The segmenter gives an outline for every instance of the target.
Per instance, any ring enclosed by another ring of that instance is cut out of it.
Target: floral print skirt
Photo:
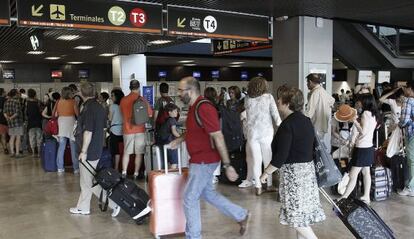
[[[325,220],[325,215],[320,202],[318,188],[316,179],[315,168],[313,161],[305,163],[284,164],[280,170],[280,184],[279,188],[281,204],[280,215],[280,224],[287,225],[294,227],[306,227],[318,222]]]

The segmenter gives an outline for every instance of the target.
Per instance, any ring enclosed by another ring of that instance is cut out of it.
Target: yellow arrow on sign
[[[36,17],[40,17],[44,15],[42,14],[44,13],[40,12],[43,8],[43,5],[40,5],[40,6],[36,8],[35,5],[32,5],[32,9],[31,7],[32,12],[32,16]]]
[[[186,27],[185,26],[184,24],[186,20],[186,18],[180,19],[182,18],[178,18],[177,21],[177,27],[182,28]]]

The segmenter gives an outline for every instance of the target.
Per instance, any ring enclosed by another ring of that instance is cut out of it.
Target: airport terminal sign
[[[202,37],[226,39],[233,39],[249,41],[268,41],[269,31],[269,25],[267,17],[247,15],[202,9],[187,8],[178,6],[168,6],[168,35],[180,35],[194,37]]]
[[[7,26],[10,25],[10,9],[9,0],[0,0],[0,26],[5,25]]]
[[[101,0],[17,0],[18,26],[43,27],[62,28],[85,29],[124,32],[139,32],[157,34],[162,34],[162,4],[155,4],[136,2],[115,1]]]
[[[212,43],[212,51],[214,55],[222,55],[241,52],[258,50],[263,49],[267,49],[272,48],[272,43],[270,42],[243,41],[231,40],[213,40]]]

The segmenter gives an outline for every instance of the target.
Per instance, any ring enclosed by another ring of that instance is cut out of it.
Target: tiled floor
[[[76,204],[79,193],[79,178],[70,173],[60,176],[55,173],[46,173],[41,169],[39,160],[35,160],[29,157],[17,160],[0,155],[0,239],[25,239],[66,238],[73,239],[77,238],[116,239],[131,239],[152,238],[147,224],[139,226],[134,224],[125,213],[121,213],[116,219],[110,218],[110,212],[103,213],[98,210],[96,197],[92,202],[92,214],[88,216],[77,216],[68,214],[68,209]],[[254,196],[251,190],[241,190],[233,186],[219,185],[217,189],[230,199],[251,210],[252,218],[248,234],[243,238],[296,238],[295,230],[279,224],[278,219],[279,204],[275,200],[275,194],[265,194],[260,197]],[[388,225],[392,227],[398,238],[414,238],[414,198],[402,197],[394,195],[389,201],[372,203],[374,207]],[[209,205],[202,202],[203,237],[208,239],[223,238],[229,239],[237,237],[238,227],[236,223],[225,217]],[[336,239],[353,238],[337,217],[331,213],[329,204],[323,199],[323,203],[328,219],[322,223],[315,226],[315,231],[320,239]]]

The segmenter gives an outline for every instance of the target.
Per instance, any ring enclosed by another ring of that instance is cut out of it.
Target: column
[[[121,87],[121,88],[126,96],[130,93],[129,86],[129,82],[134,79],[138,80],[140,82],[141,88],[147,84],[147,71],[146,56],[143,54],[133,54],[135,55],[121,56],[117,56],[112,59],[113,79],[113,87]]]
[[[274,35],[273,40],[273,92],[276,93],[277,88],[284,84],[297,87],[303,91],[306,100],[308,91],[305,77],[310,73],[326,73],[326,78],[325,87],[330,94],[332,90],[332,73],[333,51],[333,21],[314,17],[305,17],[304,16],[291,18],[285,21],[275,21],[273,25],[273,31]]]

